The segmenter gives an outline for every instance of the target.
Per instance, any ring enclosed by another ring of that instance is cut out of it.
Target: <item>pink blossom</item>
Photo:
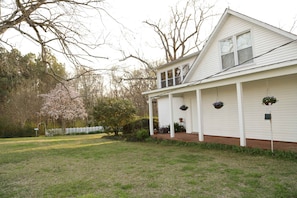
[[[48,116],[55,119],[72,120],[76,118],[80,118],[83,119],[87,117],[87,114],[82,99],[72,86],[68,86],[60,83],[56,85],[55,89],[51,90],[48,94],[45,94],[39,95],[44,98],[44,103],[42,106],[40,111],[41,115]]]

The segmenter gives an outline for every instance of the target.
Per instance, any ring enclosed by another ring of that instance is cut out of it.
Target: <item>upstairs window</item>
[[[225,40],[220,42],[221,54],[222,64],[223,68],[227,68],[228,67],[233,66],[235,65],[234,54],[233,39],[231,38]]]
[[[185,78],[189,70],[189,64],[185,64],[187,65],[182,66],[182,70],[183,80]]]
[[[176,67],[171,69],[160,73],[161,84],[161,88],[168,87],[181,84],[182,82],[189,70],[189,64],[187,64],[182,66]]]
[[[176,68],[174,69],[175,73],[175,85],[181,84],[181,72],[180,68]]]
[[[173,86],[173,74],[172,70],[168,70],[167,73],[167,78],[168,76],[167,82],[168,80],[168,86]]]
[[[238,60],[238,64],[247,63],[251,63],[252,61],[253,54],[252,49],[252,45],[251,36],[250,32],[248,32],[241,35],[237,36],[237,50]]]
[[[166,86],[166,74],[167,73],[163,72],[161,74],[161,88],[167,87]]]
[[[250,31],[242,34],[225,39],[220,42],[221,57],[222,65],[223,69],[237,65],[242,64],[249,63],[253,62],[252,58],[253,56],[251,36],[251,35]]]

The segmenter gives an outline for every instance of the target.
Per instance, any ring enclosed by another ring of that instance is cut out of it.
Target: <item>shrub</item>
[[[175,132],[186,132],[186,130],[183,125],[181,125],[178,123],[174,123],[174,128]],[[168,131],[170,131],[170,125],[168,125]]]
[[[0,123],[0,137],[3,138],[20,137],[32,137],[36,135],[34,129],[34,127],[27,125],[26,125],[23,127],[14,123],[10,122],[6,120],[1,120]]]
[[[136,132],[136,136],[137,140],[142,141],[143,141],[150,136],[149,133],[149,131],[145,129],[141,129]]]
[[[126,134],[130,134],[135,133],[141,129],[144,129],[149,130],[149,119],[147,118],[142,118],[135,120],[131,122],[130,122],[123,127],[123,133]],[[153,118],[155,119],[153,119],[154,125],[153,123],[154,127],[154,128],[158,129],[158,119]]]

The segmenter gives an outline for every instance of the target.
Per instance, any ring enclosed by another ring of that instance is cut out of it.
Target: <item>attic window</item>
[[[181,84],[181,72],[180,68],[175,68],[175,83],[176,85]]]
[[[163,88],[177,85],[181,84],[184,79],[186,75],[189,71],[189,64],[184,65],[180,66],[179,66],[160,73],[160,84],[161,88]]]
[[[233,36],[224,40],[220,41],[221,59],[222,63],[222,67],[223,69],[237,65],[254,62],[252,60],[253,55],[252,46],[251,35],[250,31],[239,35]]]
[[[246,33],[242,34],[238,36],[237,37],[237,44],[238,64],[247,63],[253,62],[252,61],[253,54],[252,49],[252,44],[250,31]]]
[[[228,67],[233,66],[235,65],[234,58],[234,54],[233,39],[231,38],[225,40],[220,42],[221,52],[222,64],[223,68],[227,68]]]
[[[182,70],[183,78],[184,79],[189,71],[189,64],[185,64],[187,65],[182,66]]]
[[[173,86],[173,74],[172,70],[168,70],[167,73],[168,81],[167,79],[168,83],[168,86]]]
[[[167,73],[163,72],[161,74],[161,88],[166,87],[166,74]]]

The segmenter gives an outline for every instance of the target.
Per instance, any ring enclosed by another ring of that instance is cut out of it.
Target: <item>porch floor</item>
[[[169,133],[164,134],[158,133],[159,134],[154,134],[152,137],[159,139],[164,139],[181,141],[188,142],[199,142],[198,134],[197,133],[193,133],[177,132],[179,133],[175,133],[175,137],[171,138]],[[214,136],[210,136],[204,135],[204,142],[215,143],[240,146],[240,139],[238,138],[226,137]],[[256,148],[258,148],[270,150],[271,148],[271,141],[266,140],[246,139],[246,141],[247,147]],[[280,150],[297,152],[297,143],[287,142],[273,141],[273,146],[274,150]]]

